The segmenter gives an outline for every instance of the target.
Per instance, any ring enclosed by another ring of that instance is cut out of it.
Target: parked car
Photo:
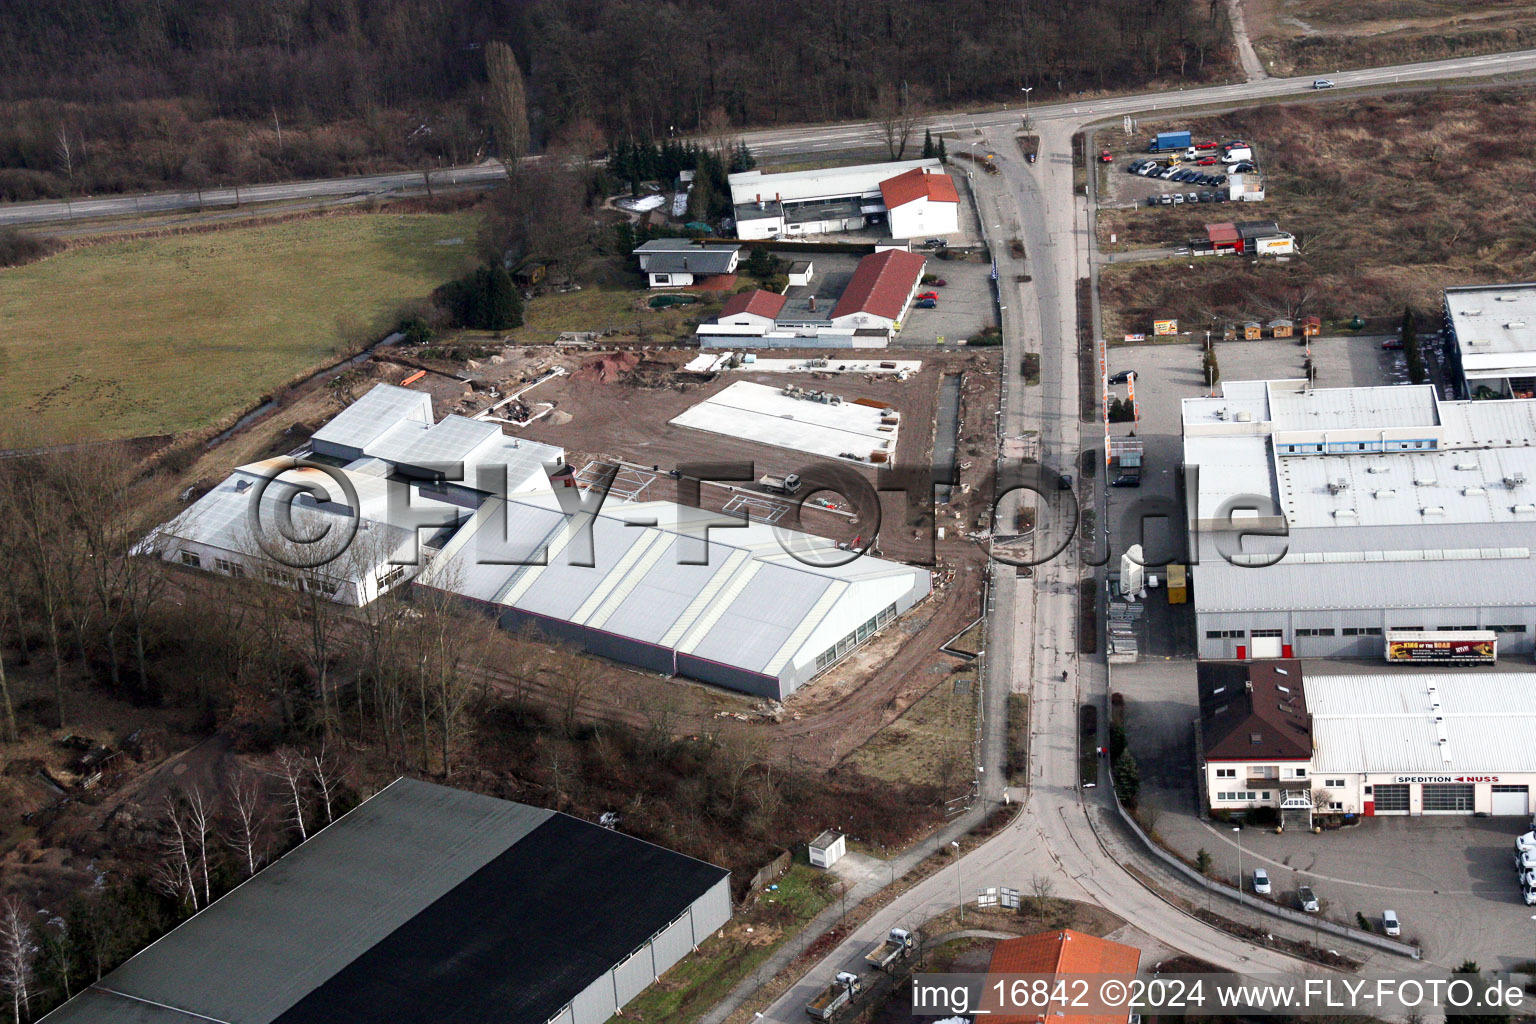
[[[943,238],[929,238],[925,240],[924,244],[931,248],[947,248],[947,240]]]
[[[1525,905],[1529,906],[1536,905],[1536,887],[1526,885],[1522,885],[1522,894]]]
[[[929,309],[936,308],[937,303],[935,299],[929,298],[921,299],[914,303],[914,308],[921,309]]]
[[[1134,174],[1137,173],[1146,165],[1147,161],[1142,160],[1138,160],[1132,162],[1126,166],[1126,172]]]
[[[1312,89],[1317,90],[1326,89],[1330,89],[1334,87],[1334,83],[1328,79],[1316,79],[1312,84]]]
[[[1122,473],[1112,481],[1111,486],[1116,487],[1140,487],[1140,479],[1139,475],[1135,475]]]
[[[1198,194],[1198,201],[1201,203],[1209,203],[1214,201],[1214,194],[1210,192],[1202,192]]]
[[[1517,851],[1521,851],[1531,849],[1536,849],[1536,831],[1529,831],[1515,839],[1515,847]]]
[[[1320,913],[1320,904],[1317,897],[1310,886],[1300,886],[1297,891],[1297,900],[1299,908],[1304,912],[1313,913]]]
[[[1196,162],[1198,166],[1213,166],[1219,164],[1219,159],[1213,156],[1206,156],[1197,160]]]
[[[1108,376],[1108,383],[1112,385],[1124,384],[1134,375],[1135,371],[1131,370],[1122,370]]]
[[[1171,205],[1174,201],[1173,195],[1168,194],[1164,194],[1156,198],[1159,205]]]
[[[1157,176],[1164,180],[1173,180],[1179,172],[1178,168],[1174,167],[1170,167],[1162,170]]]
[[[914,297],[919,300],[931,299],[936,301],[939,297],[937,293],[932,291],[920,293]]]
[[[1071,490],[1073,485],[1073,477],[1069,474],[1061,474],[1058,478],[1058,482],[1057,486],[1059,490]]]
[[[1272,893],[1272,885],[1266,870],[1262,868],[1254,869],[1253,876],[1253,891],[1257,894],[1268,895]]]
[[[1216,175],[1216,185],[1225,185],[1228,181],[1228,177],[1226,174]]]
[[[1172,193],[1171,202],[1175,204],[1181,204],[1185,202],[1184,194],[1180,193]]]
[[[1253,173],[1257,171],[1257,165],[1250,161],[1241,161],[1232,165],[1230,169],[1230,173]]]
[[[1219,191],[1214,194],[1214,198],[1216,202],[1227,202],[1230,198],[1227,192]]]
[[[1214,141],[1204,141],[1195,144],[1194,148],[1198,151],[1211,151],[1219,148],[1219,144]]]
[[[1395,911],[1388,909],[1383,912],[1382,921],[1383,930],[1384,934],[1390,937],[1396,937],[1401,935],[1401,928],[1399,920]]]
[[[1525,872],[1536,871],[1536,850],[1516,851],[1514,860],[1518,871]]]
[[[1102,149],[1098,159],[1103,163],[1108,163],[1112,162],[1114,158],[1112,152],[1108,149]]]
[[[1403,348],[1403,340],[1399,337],[1386,339],[1382,344],[1382,348],[1388,350],[1399,350]]]
[[[1199,202],[1198,193],[1194,192],[1190,192],[1186,194],[1186,202],[1193,204]]]

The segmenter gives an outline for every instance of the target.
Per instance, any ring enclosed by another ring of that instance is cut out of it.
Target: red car
[[[1218,164],[1219,162],[1218,158],[1210,156],[1203,157],[1195,161],[1196,166],[1210,166]]]
[[[1099,158],[1101,162],[1107,163],[1112,162],[1114,158],[1113,155],[1109,149],[1105,149],[1101,151]]]
[[[1218,143],[1213,141],[1206,141],[1195,144],[1194,148],[1199,151],[1206,151],[1218,149]]]
[[[1399,350],[1403,348],[1403,342],[1401,338],[1392,338],[1382,342],[1382,348],[1388,350]]]
[[[936,292],[930,291],[928,292],[921,293],[916,296],[917,301],[927,299],[937,300],[939,297]]]

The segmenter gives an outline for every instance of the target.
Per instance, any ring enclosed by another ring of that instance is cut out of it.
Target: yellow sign
[[[1153,333],[1160,336],[1167,335],[1173,335],[1178,333],[1178,327],[1177,320],[1173,319],[1153,321]]]

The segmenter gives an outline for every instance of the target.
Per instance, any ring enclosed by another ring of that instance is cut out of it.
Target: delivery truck
[[[793,495],[801,488],[801,478],[796,474],[791,473],[783,476],[765,475],[758,481],[764,489],[776,494]]]
[[[835,980],[810,1001],[806,1006],[806,1012],[811,1018],[822,1021],[831,1021],[847,1008],[852,1001],[862,990],[862,984],[858,976],[848,971],[841,971],[836,976]]]
[[[1385,636],[1385,657],[1388,662],[1396,663],[1465,665],[1495,664],[1497,655],[1497,636],[1492,630],[1458,630],[1424,631],[1387,629]]]
[[[914,936],[909,931],[899,928],[892,928],[886,940],[865,956],[865,961],[878,970],[890,972],[894,966],[911,954],[915,946]]]
[[[1148,152],[1166,152],[1174,150],[1185,150],[1191,147],[1192,136],[1190,131],[1160,132],[1153,138],[1148,148]]]

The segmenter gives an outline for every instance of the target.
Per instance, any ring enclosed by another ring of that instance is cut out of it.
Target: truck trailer
[[[1432,631],[1400,630],[1388,629],[1385,635],[1385,659],[1391,663],[1467,665],[1495,664],[1497,655],[1497,636],[1492,630]]]
[[[910,955],[915,946],[914,936],[908,930],[893,927],[889,933],[887,939],[866,955],[865,961],[878,970],[890,972],[895,965]]]
[[[822,1021],[830,1021],[836,1018],[862,990],[862,983],[858,976],[848,971],[840,971],[833,982],[824,989],[806,1005],[806,1012],[811,1018]]]
[[[1188,149],[1192,142],[1191,131],[1179,131],[1158,133],[1152,140],[1148,148],[1148,152],[1163,152]]]

